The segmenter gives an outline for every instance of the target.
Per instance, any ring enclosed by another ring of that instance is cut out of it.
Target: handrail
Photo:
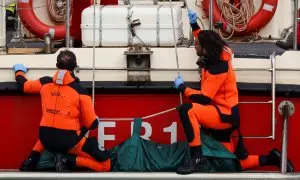
[[[271,74],[271,82],[272,86],[271,90],[272,102],[272,113],[271,111],[272,115],[272,139],[275,140],[275,127],[276,129],[275,125],[276,123],[275,114],[276,92],[276,65],[275,56],[275,52],[273,52],[273,53],[270,57],[271,61],[271,65],[272,69]]]

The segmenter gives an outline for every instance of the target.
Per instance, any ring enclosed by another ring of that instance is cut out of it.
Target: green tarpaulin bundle
[[[175,171],[184,161],[189,159],[190,156],[187,142],[177,142],[169,145],[165,144],[161,144],[146,140],[140,137],[140,134],[142,119],[136,118],[134,122],[133,134],[128,140],[110,150],[112,163],[112,171],[119,172],[160,172]],[[230,152],[220,143],[207,135],[201,131],[202,150],[205,157],[206,155],[209,160],[205,172],[236,172],[241,171],[240,163],[239,162],[235,155]],[[53,168],[55,167],[55,156],[48,152],[44,152],[38,165],[38,170]]]

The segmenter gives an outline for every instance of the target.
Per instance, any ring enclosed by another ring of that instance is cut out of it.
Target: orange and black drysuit
[[[94,138],[88,138],[84,137],[85,133],[90,129],[91,130],[98,127],[98,120],[93,107],[91,99],[87,92],[78,82],[73,74],[67,70],[59,69],[53,77],[43,77],[34,81],[27,80],[24,73],[21,71],[16,72],[15,78],[20,89],[26,93],[40,93],[42,102],[42,118],[40,123],[39,136],[39,140],[35,145],[31,154],[31,157],[38,159],[44,148],[55,153],[64,153],[73,155],[75,156],[69,156],[69,160],[74,162],[78,167],[86,167],[96,171],[110,171],[110,161],[108,151],[98,149],[98,141]]]
[[[200,134],[200,130],[204,130],[211,135],[224,144],[225,147],[232,152],[234,152],[234,148],[230,137],[233,131],[239,128],[240,120],[238,103],[238,92],[235,73],[233,69],[231,61],[232,57],[232,50],[228,47],[224,47],[223,51],[220,55],[221,62],[211,64],[207,63],[201,71],[201,90],[197,90],[187,87],[183,84],[179,85],[179,90],[193,102],[191,103],[181,105],[178,109],[180,118],[190,147],[192,156],[197,156],[202,155]],[[246,169],[259,166],[259,156],[252,156],[250,155],[244,159],[240,161],[243,169]],[[201,31],[197,23],[191,24],[194,36],[197,38]]]

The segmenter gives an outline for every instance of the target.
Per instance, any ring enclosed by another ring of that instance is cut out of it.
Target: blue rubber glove
[[[27,68],[22,64],[15,64],[13,67],[14,72],[21,71],[23,71],[25,74],[27,72]]]
[[[174,82],[174,85],[176,89],[178,89],[180,85],[180,84],[184,84],[184,81],[182,76],[177,76]]]
[[[195,11],[189,10],[188,11],[188,15],[190,24],[198,23],[197,22],[197,13]]]

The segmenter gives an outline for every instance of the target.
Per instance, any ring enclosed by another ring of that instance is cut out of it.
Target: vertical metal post
[[[95,43],[96,31],[96,0],[94,0],[93,5],[93,72],[92,81],[93,79],[92,84],[92,99],[93,105],[94,107],[95,99],[95,45],[96,41]],[[102,28],[101,26],[100,28]]]
[[[0,25],[1,23],[0,28],[0,48],[6,46],[6,15],[5,4],[6,6],[5,0],[0,0]]]
[[[209,29],[212,30],[213,28],[213,0],[209,0]]]
[[[271,74],[272,92],[271,91],[272,95],[271,93],[272,99],[272,139],[275,140],[275,122],[276,124],[275,111],[276,96],[275,92],[276,94],[276,65],[275,54],[274,52],[271,56],[272,71]]]
[[[21,24],[19,14],[18,7],[18,3],[15,3],[16,12],[15,10],[16,14],[15,18],[16,17],[18,17],[14,20],[17,22],[17,26],[16,35],[14,35],[18,37],[16,38],[20,38],[21,34],[20,31],[21,33]]]
[[[17,27],[16,34],[14,34],[14,38],[21,39],[22,35],[21,32],[22,34],[21,29],[21,22],[18,10],[18,3],[16,3],[16,12],[17,20],[16,18],[17,23]]]
[[[66,0],[66,48],[69,48],[70,46],[70,0]]]
[[[289,109],[289,105],[287,104],[283,106],[283,114],[284,120],[282,136],[282,148],[281,165],[281,173],[286,173],[287,169],[286,167],[287,163],[287,152],[288,136],[288,125]]]
[[[284,120],[283,124],[282,137],[282,146],[281,165],[281,173],[286,173],[287,171],[287,160],[288,142],[288,129],[289,117],[291,117],[295,111],[295,107],[293,103],[290,101],[282,101],[279,105],[278,109],[280,114],[281,115],[282,115]]]
[[[298,0],[294,0],[294,40],[293,49],[296,50],[297,50],[297,34],[298,36],[297,30],[298,22],[297,24],[298,16],[297,18],[298,14]]]
[[[45,53],[50,54],[52,51],[52,46],[51,35],[48,33],[44,35],[45,47]]]

